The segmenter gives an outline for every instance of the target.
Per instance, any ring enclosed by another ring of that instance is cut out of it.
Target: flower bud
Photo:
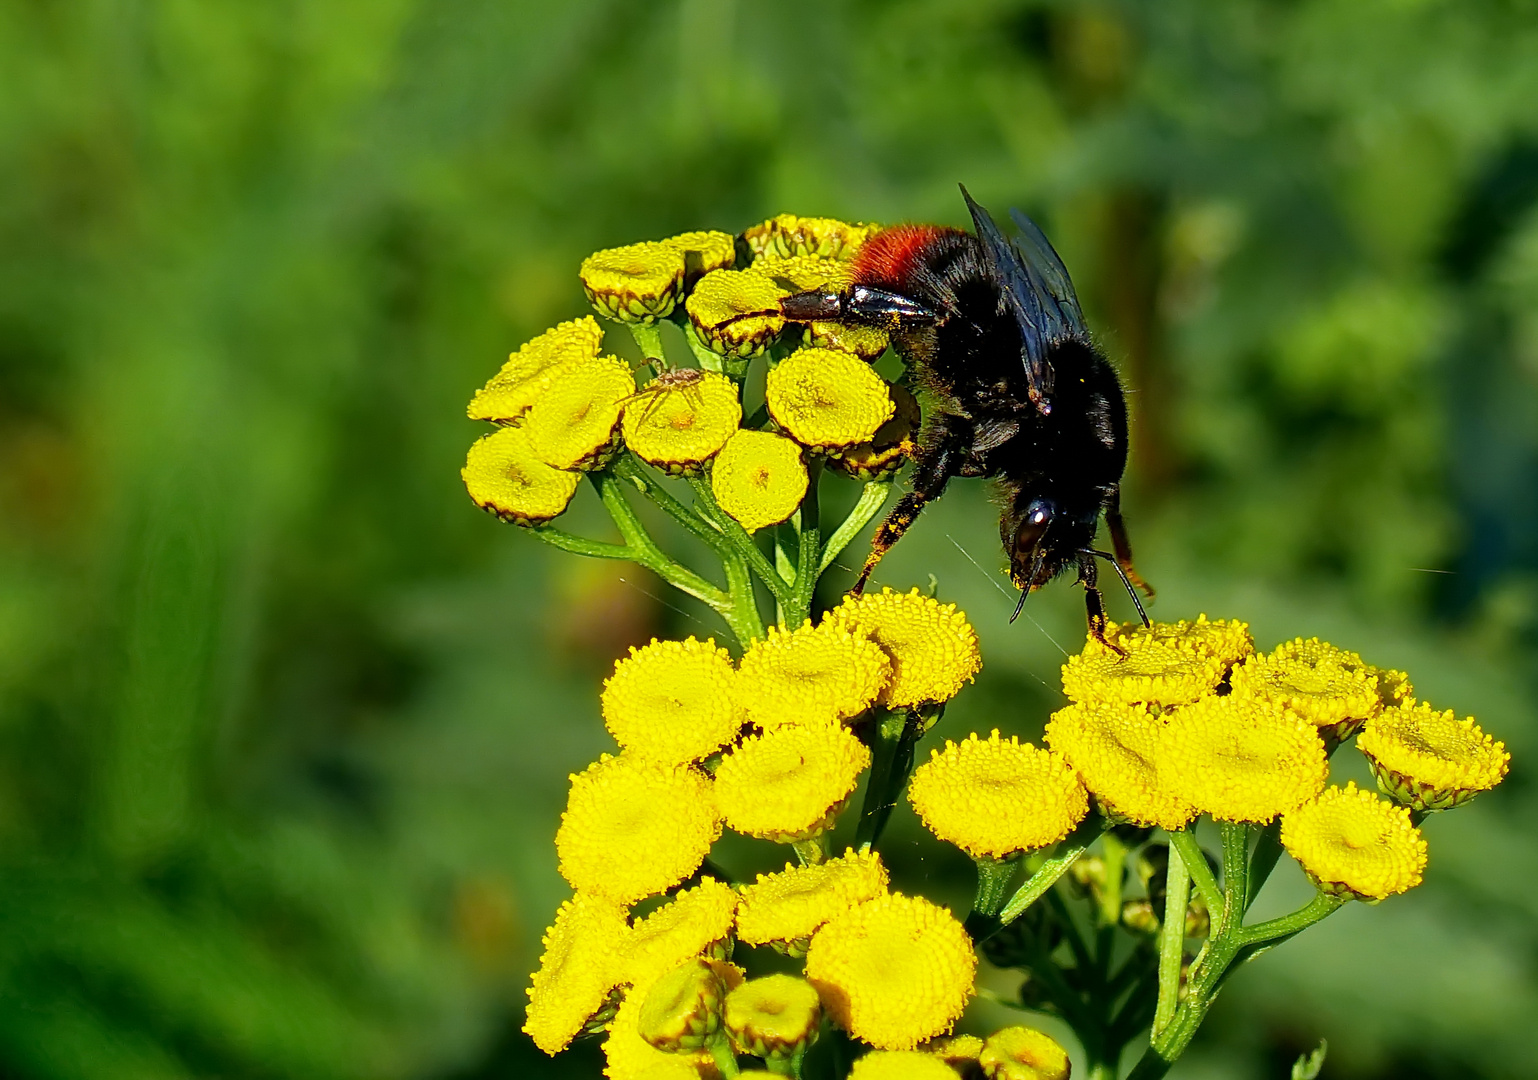
[[[821,1003],[816,989],[804,979],[784,974],[778,974],[748,981],[727,995],[725,1003],[725,1023],[735,1048],[742,1052],[773,1062],[793,1060],[815,1041],[821,1020]]]
[[[708,961],[703,958],[695,958],[675,968],[656,982],[647,994],[640,1012],[638,1026],[641,1037],[656,1049],[672,1053],[694,1052],[707,1047],[719,1030],[726,989],[721,979]]]
[[[1157,934],[1160,928],[1160,918],[1149,901],[1144,899],[1126,901],[1122,906],[1121,921],[1126,928],[1135,933],[1150,936]]]
[[[1067,1053],[1057,1042],[1042,1032],[1021,1026],[1011,1026],[996,1032],[986,1040],[979,1055],[979,1061],[986,1076],[993,1080],[1068,1080],[1071,1066]]]

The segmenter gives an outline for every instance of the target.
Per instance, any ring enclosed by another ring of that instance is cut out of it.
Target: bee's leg
[[[933,420],[929,433],[931,437],[916,452],[913,490],[903,496],[874,534],[870,553],[858,578],[849,593],[860,595],[877,565],[885,554],[916,520],[926,503],[940,496],[950,477],[958,472],[963,462],[965,448],[971,439],[966,421],[940,414]]]
[[[1138,574],[1133,564],[1133,556],[1124,521],[1119,508],[1119,487],[1113,488],[1106,507],[1105,518],[1111,537],[1117,565],[1128,580],[1145,593],[1148,598],[1152,599],[1156,591]]]
[[[1125,656],[1125,651],[1113,643],[1106,640],[1105,633],[1107,622],[1102,595],[1097,588],[1097,570],[1093,554],[1086,552],[1079,552],[1079,575],[1078,582],[1085,587],[1085,595],[1089,633],[1098,643],[1116,653]]]

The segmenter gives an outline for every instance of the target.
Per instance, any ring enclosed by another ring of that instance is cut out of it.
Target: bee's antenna
[[[1029,590],[1023,587],[1020,592],[1020,596],[1013,613],[1008,621],[1012,624],[1021,615]]]
[[[1026,586],[1022,588],[1021,595],[1010,621],[1012,624],[1021,613],[1032,584],[1035,580],[1045,556],[1045,551],[1038,549],[1033,559]]]
[[[1094,549],[1086,548],[1084,552],[1093,556],[1107,560],[1114,568],[1132,600],[1142,622],[1146,628],[1152,625],[1137,592],[1119,561],[1110,553]]]

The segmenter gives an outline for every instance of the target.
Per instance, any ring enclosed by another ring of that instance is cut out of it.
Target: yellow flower
[[[976,961],[970,937],[950,912],[923,898],[892,893],[870,901],[832,919],[814,935],[806,959],[806,976],[818,987],[831,1017],[852,1035],[882,1049],[911,1049],[927,1038],[949,1031],[972,995]]]
[[[728,946],[738,900],[737,895],[731,887],[713,878],[704,878],[694,888],[683,890],[635,924],[620,950],[621,981],[631,983],[633,995],[642,996],[655,981],[688,959],[708,954],[715,959],[723,959],[730,950]]]
[[[789,439],[769,433],[739,428],[716,456],[711,473],[711,486],[719,505],[750,533],[787,520],[798,507],[807,490],[809,478],[800,447]]]
[[[628,366],[611,356],[573,362],[556,371],[544,392],[524,416],[523,426],[534,454],[546,464],[559,469],[590,469],[604,466],[616,448],[615,435],[624,402],[633,394],[636,384]]]
[[[1084,703],[1143,702],[1166,706],[1192,702],[1214,690],[1222,680],[1227,666],[1221,656],[1207,655],[1147,636],[1129,635],[1120,643],[1126,654],[1121,655],[1091,639],[1080,653],[1069,658],[1062,668],[1063,691],[1071,700]]]
[[[1146,627],[1137,622],[1123,624],[1107,623],[1106,639],[1126,648],[1136,648],[1146,639],[1201,657],[1219,657],[1223,662],[1225,669],[1254,654],[1254,643],[1247,624],[1234,620],[1210,620],[1202,613],[1196,621],[1179,620],[1173,623],[1156,622]]]
[[[1022,1026],[1010,1026],[997,1031],[986,1040],[978,1059],[984,1074],[991,1080],[1068,1080],[1071,1064],[1064,1048],[1045,1033]]]
[[[805,979],[786,974],[773,974],[746,982],[728,995],[725,1005],[724,1023],[738,1052],[777,1062],[790,1060],[816,1040],[822,1013],[820,998],[815,988]]]
[[[799,217],[791,214],[780,214],[744,231],[744,239],[757,258],[767,255],[785,258],[801,255],[813,255],[825,258],[850,259],[867,238],[880,231],[881,226],[873,224],[852,224],[828,218]]]
[[[823,321],[814,321],[807,324],[804,336],[806,344],[817,347],[834,349],[849,353],[868,363],[876,360],[885,352],[890,343],[890,335],[885,329],[861,324]]]
[[[1282,644],[1267,656],[1254,656],[1233,671],[1230,682],[1236,695],[1268,698],[1284,704],[1314,724],[1332,747],[1355,733],[1382,708],[1378,675],[1356,655],[1314,638],[1307,641],[1299,638]]]
[[[853,284],[853,270],[850,263],[814,255],[796,255],[785,257],[767,253],[755,259],[749,271],[769,279],[782,288],[792,292],[819,290],[838,292]]]
[[[574,888],[608,897],[626,905],[678,883],[696,870],[722,829],[708,779],[692,768],[658,764],[623,755],[614,758],[606,754],[584,772],[573,775],[568,803],[555,839],[561,873]]]
[[[651,323],[671,313],[682,294],[686,267],[686,255],[666,242],[644,242],[596,252],[584,259],[578,272],[588,298],[598,312],[622,322]]]
[[[1012,737],[1004,741],[996,728],[986,742],[973,733],[960,743],[947,740],[944,750],[934,750],[930,761],[916,769],[910,781],[909,800],[927,827],[941,839],[959,847],[975,858],[998,858],[1055,844],[1070,832],[1088,812],[1087,793],[1078,776],[1062,758]]]
[[[856,1061],[848,1076],[848,1080],[957,1080],[958,1074],[942,1060],[931,1054],[910,1050],[876,1050],[865,1055]]]
[[[899,708],[949,700],[980,671],[981,662],[976,633],[954,604],[943,605],[914,589],[905,595],[884,587],[881,593],[849,598],[830,615],[858,633],[868,633],[890,656],[894,672],[880,700],[890,707]]]
[[[952,1035],[929,1040],[918,1047],[919,1051],[937,1057],[957,1072],[967,1075],[978,1068],[977,1060],[984,1043],[983,1039],[974,1035]]]
[[[771,416],[788,435],[809,446],[826,449],[849,446],[871,440],[880,426],[893,416],[895,407],[884,381],[865,363],[849,353],[828,349],[802,348],[783,360],[767,375],[766,402]]]
[[[1092,705],[1072,704],[1054,713],[1045,730],[1045,742],[1071,764],[1107,815],[1144,826],[1158,826],[1171,831],[1185,826],[1197,810],[1160,784],[1156,764],[1163,721],[1141,704],[1110,703]]]
[[[695,279],[713,270],[731,268],[735,260],[735,240],[732,235],[717,231],[691,231],[660,241],[663,245],[681,253],[685,256],[687,274],[690,279]]]
[[[677,368],[664,371],[631,398],[625,407],[622,428],[625,444],[639,457],[653,465],[673,473],[696,472],[701,464],[715,455],[738,428],[742,415],[737,388],[725,375],[688,368]]]
[[[842,725],[825,720],[777,728],[745,740],[722,758],[715,774],[715,795],[726,823],[740,833],[785,842],[806,838],[830,828],[871,760],[870,751]]]
[[[708,1048],[715,1040],[720,1027],[727,991],[725,984],[707,959],[696,956],[679,964],[655,980],[644,993],[642,1007],[638,1017],[638,1034],[654,1048],[671,1053],[686,1053]]]
[[[708,1050],[674,1053],[657,1050],[639,1034],[639,1021],[644,1003],[645,994],[629,993],[616,1012],[603,1045],[606,1061],[604,1075],[611,1080],[697,1080],[714,1075],[712,1056]]]
[[[565,512],[581,480],[578,473],[554,469],[537,458],[531,448],[527,432],[520,428],[504,428],[478,439],[469,450],[461,476],[474,503],[505,521],[523,525],[538,525]]]
[[[756,883],[742,887],[737,918],[737,937],[746,944],[791,943],[808,938],[827,921],[887,892],[888,875],[876,852],[859,852],[849,848],[844,855],[819,864],[800,867],[788,864],[783,872],[758,876]]]
[[[716,353],[730,357],[750,357],[759,355],[784,327],[785,321],[779,313],[780,299],[790,292],[764,276],[745,271],[717,270],[704,276],[688,297],[685,306],[692,325],[701,341]]]
[[[810,621],[791,633],[771,625],[765,638],[749,646],[741,659],[736,687],[739,702],[750,719],[765,729],[827,719],[842,720],[858,716],[872,704],[891,678],[891,663],[885,652],[865,635],[853,633],[837,620],[827,619],[815,628]]]
[[[921,426],[921,410],[913,394],[899,384],[890,384],[887,389],[894,403],[894,415],[880,427],[870,441],[840,451],[829,461],[833,468],[856,479],[866,482],[891,479],[911,455],[914,436]]]
[[[1367,791],[1359,791],[1353,781],[1343,789],[1333,785],[1315,799],[1283,815],[1280,834],[1282,844],[1319,888],[1337,895],[1373,902],[1419,885],[1427,859],[1427,845],[1410,818],[1409,810],[1392,804]]]
[[[606,1001],[610,991],[622,980],[616,954],[630,932],[623,907],[610,901],[580,892],[560,906],[553,923],[542,938],[544,953],[527,991],[530,1000],[523,1029],[541,1050],[552,1055],[565,1048]]]
[[[1356,745],[1368,758],[1381,789],[1397,801],[1416,810],[1442,810],[1462,805],[1480,792],[1496,787],[1508,772],[1510,756],[1503,744],[1482,731],[1470,717],[1458,722],[1452,710],[1439,711],[1422,702],[1385,709],[1368,722]]]
[[[732,739],[740,727],[740,714],[732,699],[736,674],[729,654],[711,640],[701,643],[691,636],[683,641],[653,641],[642,649],[631,648],[629,656],[616,662],[614,673],[605,683],[600,702],[605,724],[622,748],[635,756],[657,760],[670,765],[699,761]]]
[[[1158,784],[1218,820],[1265,823],[1311,799],[1323,789],[1329,769],[1323,741],[1310,723],[1273,701],[1212,696],[1170,713],[1160,736],[1157,761]]]
[[[562,323],[524,344],[473,398],[467,411],[470,418],[510,424],[525,412],[544,391],[553,375],[568,364],[599,356],[603,333],[597,322],[589,315],[579,319]]]

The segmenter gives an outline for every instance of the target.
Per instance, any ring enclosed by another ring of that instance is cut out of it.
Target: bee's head
[[[1028,591],[1045,585],[1059,568],[1049,557],[1049,534],[1060,513],[1055,500],[1037,497],[1031,500],[1007,521],[1008,530],[1003,540],[1011,555],[1011,577],[1018,588]]]

